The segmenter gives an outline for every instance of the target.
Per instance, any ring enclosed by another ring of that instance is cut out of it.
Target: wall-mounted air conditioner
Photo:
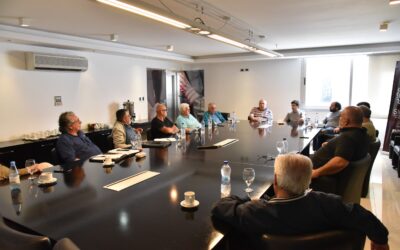
[[[66,55],[61,55],[49,54],[30,52],[25,52],[26,60],[27,70],[44,70],[67,71],[86,71],[88,68],[88,61],[86,58],[82,57]]]

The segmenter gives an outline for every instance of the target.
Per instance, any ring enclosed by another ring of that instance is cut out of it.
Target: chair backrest
[[[371,157],[370,165],[369,166],[368,170],[364,179],[362,190],[362,196],[364,199],[367,195],[369,190],[369,185],[370,177],[373,165],[379,150],[381,145],[381,140],[380,142],[379,138],[376,138],[376,141],[370,144],[369,147],[369,153]]]
[[[371,161],[371,157],[368,152],[366,157],[358,161],[350,162],[348,166],[338,174],[337,179],[337,186],[336,191],[338,195],[342,196],[343,201],[349,203],[360,203],[362,189],[363,183]]]
[[[221,115],[225,118],[223,119],[228,120],[229,115],[231,114],[227,112],[221,112]]]
[[[343,230],[331,230],[333,231],[328,231],[311,234],[291,236],[263,235],[262,240],[262,247],[256,249],[277,249],[282,250],[303,249],[312,250],[316,249],[335,250],[360,250],[364,249],[364,247],[366,236],[361,233],[355,231]]]
[[[148,128],[146,131],[146,139],[149,140],[153,140],[152,133],[151,132],[151,128]]]
[[[107,136],[107,147],[110,149],[114,149],[115,147],[113,142],[113,138],[111,133],[110,135]]]
[[[15,230],[7,225],[4,221],[3,217],[0,214],[0,249],[15,249],[44,250],[51,249],[51,243],[48,237],[29,234],[25,233]]]
[[[52,164],[55,165],[61,164],[60,163],[60,162],[56,148],[52,148],[51,151]]]

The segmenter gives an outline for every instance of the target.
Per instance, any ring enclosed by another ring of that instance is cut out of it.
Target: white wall
[[[376,55],[370,56],[369,67],[368,92],[369,99],[373,113],[373,117],[380,118],[387,118],[390,106],[390,101],[393,86],[394,74],[396,65],[396,61],[400,61],[400,54],[393,55]]]
[[[230,112],[235,111],[240,119],[246,119],[252,107],[257,106],[260,98],[265,98],[268,102],[269,108],[273,111],[275,120],[282,119],[290,109],[290,101],[294,99],[300,99],[301,67],[301,59],[282,59],[280,60],[273,60],[246,62],[216,63],[193,65],[192,69],[204,69],[205,81],[205,95],[206,103],[211,101],[216,102],[219,110],[226,112]],[[247,69],[250,71],[241,72],[240,69]]]
[[[115,120],[115,110],[121,107],[123,102],[129,99],[135,101],[135,111],[138,119],[147,119],[147,85],[146,68],[182,69],[182,64],[171,62],[150,60],[121,56],[79,51],[73,51],[1,42],[0,47],[0,114],[1,120],[0,141],[4,141],[21,138],[22,134],[58,128],[58,117],[60,113],[69,110],[74,111],[79,116],[83,123],[83,128],[88,123],[98,122],[112,125]],[[59,54],[79,55],[88,58],[89,67],[88,71],[82,73],[74,72],[30,71],[25,69],[25,62],[24,51],[29,51]],[[54,106],[54,96],[62,96],[63,106]],[[139,103],[138,97],[145,96],[145,101]]]

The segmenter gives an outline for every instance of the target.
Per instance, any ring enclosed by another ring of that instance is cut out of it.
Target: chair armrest
[[[396,145],[400,145],[400,134],[399,136],[395,136],[394,139],[394,144]]]

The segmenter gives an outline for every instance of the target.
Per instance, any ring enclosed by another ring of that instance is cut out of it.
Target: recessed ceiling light
[[[167,51],[173,51],[174,50],[174,46],[172,45],[167,45],[166,48]]]
[[[386,32],[388,28],[388,23],[386,22],[384,22],[380,24],[380,31],[382,32]]]
[[[390,0],[389,4],[391,5],[400,4],[400,0]]]
[[[117,42],[119,37],[117,34],[111,34],[110,36],[110,40],[114,42]]]
[[[19,22],[19,25],[22,27],[29,27],[30,25],[30,23],[31,19],[20,17],[18,18]]]

